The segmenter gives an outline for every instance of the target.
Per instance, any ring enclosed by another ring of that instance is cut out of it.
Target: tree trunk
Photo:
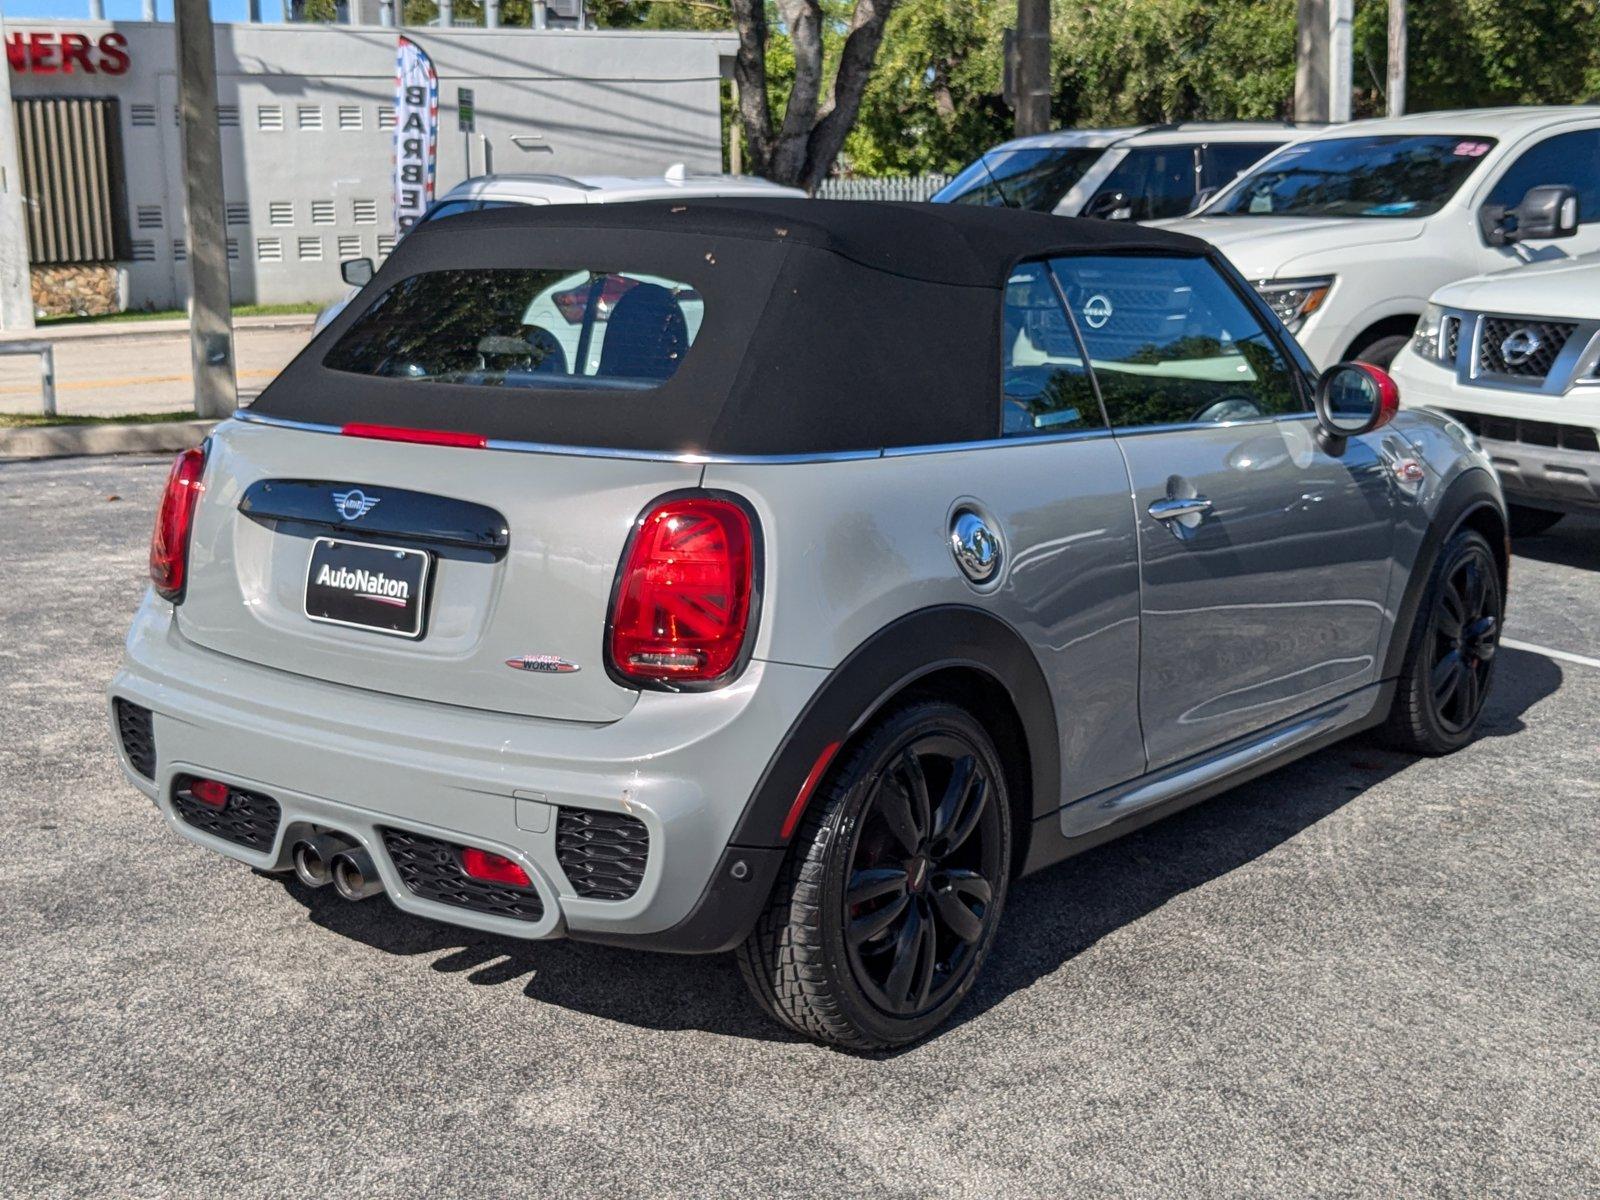
[[[813,194],[827,177],[858,115],[861,101],[895,0],[857,0],[850,30],[841,54],[832,94],[810,138],[800,185]]]
[[[748,167],[752,173],[766,177],[770,170],[773,137],[770,107],[766,87],[765,45],[767,32],[764,0],[730,0],[739,40],[739,48],[735,59],[734,76],[738,91],[738,105],[749,156]]]
[[[783,184],[803,187],[813,194],[828,175],[856,119],[888,19],[896,0],[857,0],[829,97],[823,102],[823,17],[820,0],[779,0],[779,8],[794,47],[796,73],[780,130],[775,131],[766,89],[765,45],[768,31],[763,0],[729,0],[740,41],[733,71],[751,172]]]
[[[808,156],[808,144],[816,123],[823,78],[822,14],[819,0],[779,0],[779,10],[788,29],[795,60],[795,74],[772,162],[773,176],[785,182],[802,178]]]

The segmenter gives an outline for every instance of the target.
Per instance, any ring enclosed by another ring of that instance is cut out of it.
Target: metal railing
[[[56,397],[53,346],[51,342],[30,340],[0,340],[0,355],[37,355],[40,361],[43,414],[47,416],[56,416]]]
[[[950,176],[939,174],[925,174],[917,176],[828,178],[818,190],[817,196],[822,199],[925,202],[934,192],[949,182]]]

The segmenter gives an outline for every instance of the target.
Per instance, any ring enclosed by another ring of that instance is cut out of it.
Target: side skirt
[[[1034,821],[1030,849],[1021,874],[1031,873],[1124,835],[1378,724],[1388,715],[1396,684],[1391,680],[1369,686],[1228,745],[1086,797]]]

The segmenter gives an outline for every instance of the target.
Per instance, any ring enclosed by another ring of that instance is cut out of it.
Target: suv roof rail
[[[1325,121],[1262,120],[1239,118],[1235,119],[1188,119],[1180,121],[1155,123],[1139,129],[1140,133],[1177,131],[1187,128],[1203,127],[1225,128],[1234,127],[1273,126],[1292,129],[1306,127],[1321,127],[1330,123]]]

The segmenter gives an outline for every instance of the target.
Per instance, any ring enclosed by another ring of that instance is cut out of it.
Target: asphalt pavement
[[[985,976],[952,1027],[896,1055],[853,1056],[798,1041],[758,1016],[729,958],[681,958],[573,943],[526,944],[472,933],[264,877],[179,839],[117,773],[102,698],[143,583],[149,528],[166,461],[103,459],[0,465],[0,1195],[26,1196],[432,1196],[1494,1196],[1571,1197],[1600,1195],[1600,522],[1570,520],[1517,548],[1507,635],[1524,649],[1505,649],[1481,739],[1451,759],[1417,760],[1357,739],[1017,885]]]

